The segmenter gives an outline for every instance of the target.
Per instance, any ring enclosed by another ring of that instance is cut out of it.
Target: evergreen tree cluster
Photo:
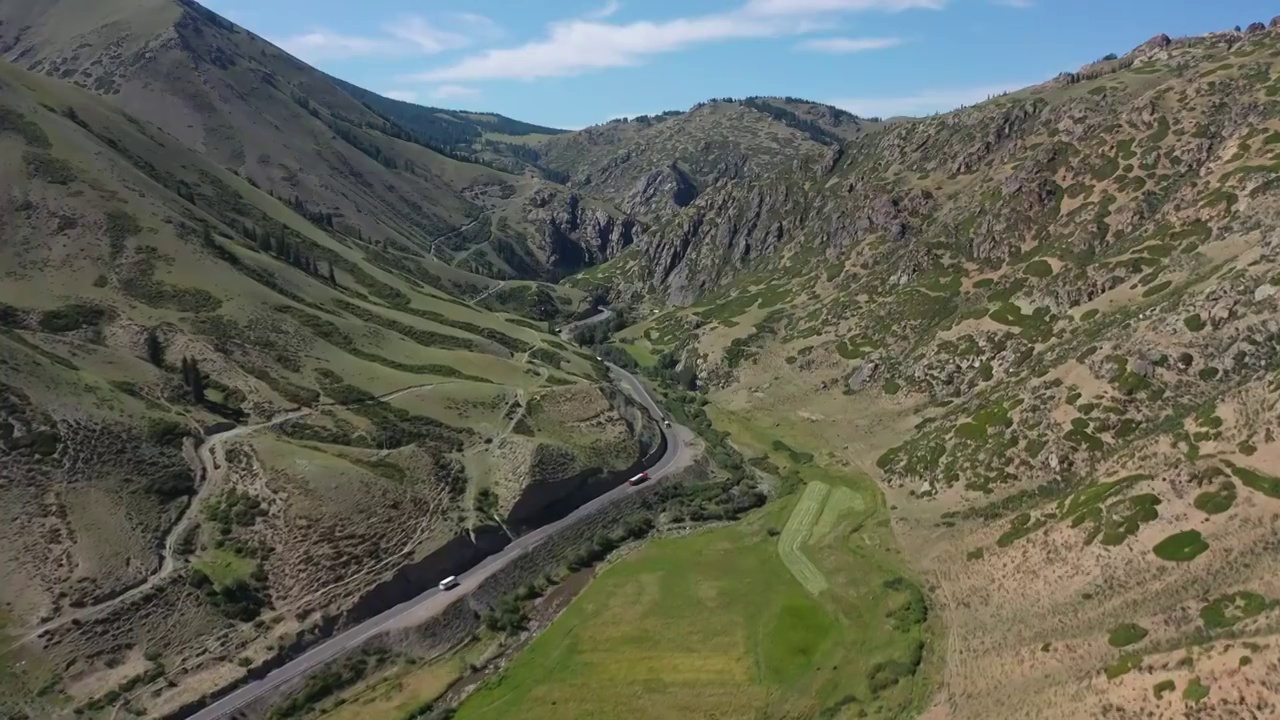
[[[189,390],[193,404],[203,404],[205,400],[205,383],[203,375],[198,365],[198,361],[188,356],[184,356],[181,365],[181,370],[184,386]]]
[[[326,262],[304,252],[300,244],[290,240],[283,224],[278,225],[274,230],[262,230],[252,225],[244,224],[241,229],[241,234],[256,246],[259,251],[274,256],[299,269],[315,277],[327,280],[336,287],[337,281],[333,260]],[[332,215],[325,213],[324,217],[328,227],[332,228]],[[295,195],[294,202],[300,204]],[[291,204],[297,210],[299,206]]]

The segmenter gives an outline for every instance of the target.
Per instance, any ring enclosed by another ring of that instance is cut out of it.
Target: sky
[[[863,116],[924,115],[982,101],[991,95],[1037,83],[1113,52],[1122,54],[1161,32],[1174,36],[1201,34],[1270,19],[1280,6],[1259,0],[360,0],[203,0],[206,5],[320,69],[375,92],[424,105],[492,112],[547,126],[576,129],[620,117],[684,109],[709,98],[783,94],[828,103]]]

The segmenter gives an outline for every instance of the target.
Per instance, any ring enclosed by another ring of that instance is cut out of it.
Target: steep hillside
[[[425,106],[384,97],[334,77],[334,82],[347,93],[379,114],[393,121],[435,145],[457,154],[519,174],[527,170],[544,176],[550,172],[539,166],[539,154],[530,147],[547,138],[567,133],[568,131],[535,125],[492,113],[468,112]],[[559,178],[552,173],[550,179]]]
[[[762,180],[717,185],[699,195],[618,259],[572,281],[583,287],[605,287],[645,305],[681,305],[625,332],[618,343],[639,364],[667,374],[676,360],[699,377],[718,428],[749,419],[822,462],[856,467],[881,477],[893,503],[897,536],[930,579],[949,634],[945,683],[934,717],[1184,717],[1182,697],[1197,705],[1195,717],[1274,717],[1280,705],[1272,675],[1278,664],[1280,433],[1280,292],[1280,20],[1248,30],[1175,40],[1161,35],[1122,57],[1091,65],[1047,83],[944,116],[893,123],[843,146],[829,161],[784,166]]]
[[[535,192],[556,192],[544,181],[495,169],[516,166],[487,151],[480,127],[511,133],[545,130],[495,116],[471,115],[471,124],[458,124],[460,136],[447,136],[418,113],[401,121],[387,114],[389,101],[352,88],[308,66],[255,35],[188,0],[95,0],[16,0],[0,6],[0,55],[26,68],[94,90],[137,117],[153,123],[218,164],[346,234],[401,252],[430,252],[451,265],[464,265],[492,277],[554,278],[582,267],[564,264],[565,255],[589,257],[590,253],[559,253],[554,245],[564,230],[525,215],[526,199]],[[474,258],[457,230],[473,223],[490,226]],[[591,245],[595,238],[572,234],[566,241]],[[491,215],[500,212],[511,217],[506,223],[491,223]]]
[[[878,130],[879,122],[861,119],[832,107],[790,98],[749,98],[738,101],[726,99],[704,103],[688,111],[618,120],[576,132],[548,138],[537,146],[542,164],[565,174],[570,186],[587,193],[612,199],[622,209],[656,226],[717,187],[732,185],[784,168],[826,157],[843,142]]]
[[[580,309],[582,294],[529,283],[496,284],[462,272],[411,246],[369,241],[362,231],[298,201],[278,199],[157,127],[80,88],[0,62],[0,478],[0,629],[4,635],[0,715],[11,717],[163,712],[234,680],[318,626],[327,626],[387,573],[479,525],[531,523],[550,504],[568,502],[599,471],[626,467],[652,447],[656,431],[606,382],[603,365],[549,334],[547,324],[474,304],[505,301],[552,320]]]

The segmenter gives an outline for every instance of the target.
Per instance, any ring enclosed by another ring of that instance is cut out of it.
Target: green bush
[[[1208,686],[1204,685],[1199,677],[1193,677],[1183,691],[1183,699],[1188,702],[1195,704],[1200,702],[1209,696],[1210,690]]]
[[[109,317],[109,312],[104,308],[90,304],[74,303],[43,312],[40,317],[39,324],[42,330],[55,333],[69,332],[100,324]]]
[[[1243,467],[1232,467],[1231,472],[1247,487],[1275,499],[1280,499],[1280,478],[1265,475]]]
[[[1252,591],[1239,591],[1216,598],[1201,608],[1200,616],[1206,628],[1212,631],[1225,629],[1274,609],[1280,604]]]
[[[1112,647],[1121,648],[1138,643],[1147,637],[1149,631],[1145,628],[1135,623],[1125,623],[1112,628],[1109,632],[1108,642]]]
[[[1142,656],[1138,654],[1124,654],[1115,662],[1105,667],[1104,672],[1107,679],[1115,679],[1129,673],[1141,665],[1142,660]]]
[[[1235,484],[1229,481],[1223,481],[1216,490],[1202,492],[1194,499],[1194,506],[1199,510],[1210,515],[1220,514],[1229,510],[1237,499]]]
[[[40,152],[27,150],[23,155],[31,177],[42,180],[50,184],[67,185],[76,180],[76,176],[73,166],[69,163],[46,152]]]
[[[1156,700],[1160,700],[1166,694],[1175,690],[1177,685],[1173,679],[1165,679],[1155,684],[1153,688],[1153,694]]]
[[[183,441],[190,433],[186,425],[170,418],[148,418],[145,428],[145,433],[150,441],[158,445],[174,446],[180,447]]]
[[[1054,273],[1052,265],[1045,260],[1041,259],[1037,259],[1032,261],[1023,267],[1023,274],[1034,278],[1043,279],[1051,277]]]
[[[1193,560],[1204,552],[1208,550],[1210,546],[1198,530],[1187,530],[1169,536],[1155,545],[1153,549],[1154,554],[1161,559],[1172,562],[1187,562]]]
[[[1198,313],[1189,315],[1184,318],[1184,324],[1187,329],[1192,332],[1200,332],[1207,326],[1202,318]]]

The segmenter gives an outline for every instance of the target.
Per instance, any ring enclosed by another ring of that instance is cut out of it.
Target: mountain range
[[[1275,410],[1280,398],[1280,239],[1280,22],[1185,39],[1161,36],[1038,85],[931,118],[865,118],[796,97],[718,98],[691,108],[564,132],[493,114],[430,108],[383,97],[318,71],[191,0],[7,0],[0,8],[0,352],[1,630],[28,640],[4,707],[32,718],[125,705],[158,716],[218,688],[350,607],[387,572],[479,527],[532,528],[549,507],[585,500],[591,483],[652,451],[659,429],[610,383],[598,355],[686,387],[668,390],[671,401],[754,416],[812,437],[821,457],[879,478],[895,511],[893,530],[947,616],[947,717],[998,717],[1002,683],[1020,683],[1017,706],[1094,716],[1106,702],[1132,709],[1133,678],[1066,700],[1054,687],[1092,681],[1106,654],[1076,647],[1040,669],[1027,648],[1098,634],[1131,615],[1159,629],[1147,666],[1174,665],[1188,642],[1187,612],[1228,591],[1279,597],[1275,528],[1280,470]],[[633,322],[587,352],[564,342],[555,329],[607,301]],[[1143,548],[1192,531],[1204,546],[1173,560]],[[119,688],[132,678],[166,676],[166,688],[146,695]],[[1249,636],[1274,646],[1272,619],[1250,617]],[[1258,702],[1276,702],[1251,676],[1239,681]],[[1065,614],[1055,598],[1100,598]],[[1276,652],[1256,650],[1262,669]]]

